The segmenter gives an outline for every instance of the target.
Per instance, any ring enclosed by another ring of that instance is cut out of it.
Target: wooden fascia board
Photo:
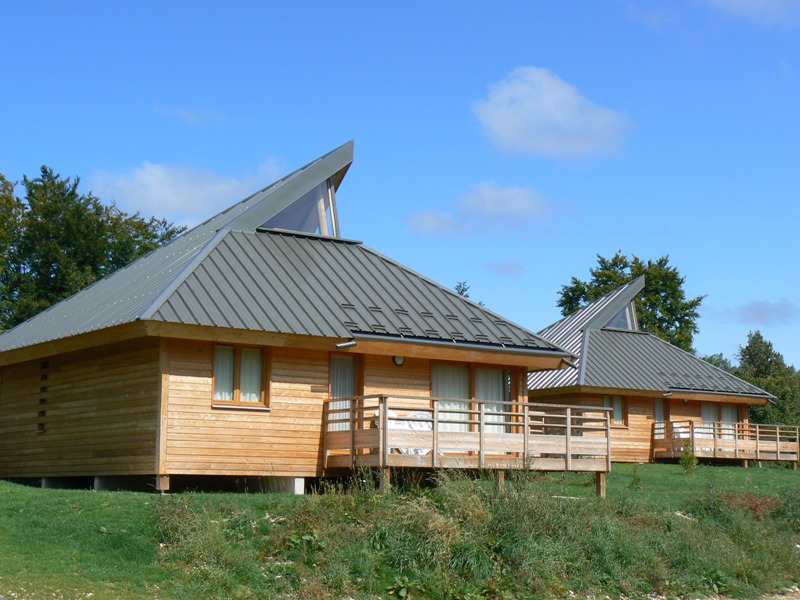
[[[640,390],[623,388],[578,386],[561,387],[529,390],[529,398],[540,398],[567,395],[583,394],[590,395],[615,395],[632,397],[657,398],[662,398],[674,401],[679,400],[738,404],[757,405],[764,405],[769,402],[769,398],[761,397],[719,393],[685,392],[673,390],[670,396],[664,396],[665,390]]]
[[[9,350],[0,354],[0,366],[11,365],[52,356],[146,336],[147,332],[144,323],[137,321],[99,330],[40,343],[20,348]]]
[[[435,360],[479,363],[521,367],[531,370],[550,370],[564,367],[560,354],[553,356],[521,352],[501,351],[452,345],[416,344],[412,342],[398,342],[383,340],[357,339],[355,345],[347,348],[337,348],[336,344],[348,340],[344,339],[291,334],[284,334],[207,326],[185,325],[151,321],[147,323],[148,335],[186,339],[191,339],[221,342],[322,350],[358,354],[390,356],[399,356]]]
[[[359,339],[355,346],[342,349],[335,346],[346,339],[257,331],[209,326],[182,324],[148,320],[131,323],[9,351],[0,354],[0,366],[13,364],[140,337],[152,337],[171,338],[304,349],[428,359],[434,360],[477,363],[521,367],[530,371],[559,369],[565,366],[560,353],[549,354],[455,345],[421,344],[407,341],[399,342],[380,340]]]
[[[357,346],[351,347],[350,351],[368,354],[390,356],[398,356],[446,361],[467,362],[522,367],[530,371],[559,369],[564,367],[561,354],[547,355],[505,350],[500,351],[490,348],[483,349],[472,346],[468,346],[428,344],[416,344],[412,342],[397,342],[385,340],[377,340],[357,339]]]

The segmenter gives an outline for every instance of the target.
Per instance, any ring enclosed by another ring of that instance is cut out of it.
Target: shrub
[[[698,464],[698,460],[694,453],[691,441],[687,439],[684,443],[682,454],[679,460],[679,463],[683,469],[685,474],[690,475],[694,475],[696,472]]]

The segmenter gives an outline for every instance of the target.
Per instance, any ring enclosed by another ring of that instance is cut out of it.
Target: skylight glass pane
[[[320,216],[318,208],[322,200],[323,203],[327,195],[327,181],[324,181],[302,197],[295,201],[279,213],[271,218],[262,225],[266,228],[277,228],[306,233],[320,233]]]

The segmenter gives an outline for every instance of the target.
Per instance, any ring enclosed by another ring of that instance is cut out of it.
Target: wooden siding
[[[0,388],[0,477],[46,477],[151,474],[155,470],[156,421],[161,383],[159,373],[159,345],[157,340],[141,339],[3,367]]]
[[[168,390],[164,465],[166,470],[163,474],[293,476],[298,477],[317,476],[321,474],[322,405],[328,394],[329,353],[272,348],[267,351],[270,363],[269,411],[258,411],[227,407],[212,408],[212,366],[213,344],[208,342],[169,340],[165,345],[167,354]]]
[[[626,425],[611,425],[611,461],[616,462],[650,462],[653,458],[652,438],[654,419],[654,397],[630,396],[617,393],[610,393],[606,395],[617,395],[622,397],[625,403]],[[692,421],[698,424],[702,423],[700,402],[693,400],[685,401],[679,398],[664,398],[669,421]],[[543,398],[533,394],[530,401],[591,406],[603,406],[603,394],[574,393],[553,394]],[[743,404],[738,408],[741,422],[747,422],[747,406]]]

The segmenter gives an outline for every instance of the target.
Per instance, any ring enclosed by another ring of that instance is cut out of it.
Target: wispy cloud
[[[722,12],[763,25],[793,26],[800,22],[800,3],[796,0],[705,0],[708,4]]]
[[[169,106],[157,105],[153,107],[154,112],[166,116],[176,118],[191,125],[198,125],[210,123],[220,123],[226,120],[224,115],[215,111],[203,109],[196,109],[180,106]]]
[[[785,298],[774,302],[765,300],[763,301],[756,301],[736,307],[735,312],[738,320],[745,324],[755,326],[768,326],[789,324],[800,320],[800,308],[794,303]]]
[[[646,7],[636,3],[631,3],[628,7],[627,14],[628,18],[634,21],[645,25],[653,29],[659,29],[677,23],[679,20],[676,14],[669,6],[665,5],[650,6]]]
[[[418,232],[427,233],[452,233],[457,231],[460,227],[453,215],[444,212],[432,211],[425,211],[411,215],[408,219],[408,224],[411,229]]]
[[[493,261],[485,264],[485,265],[491,272],[504,277],[518,277],[525,273],[526,267],[521,263],[514,261]]]
[[[526,66],[515,69],[506,79],[490,85],[487,98],[475,103],[474,110],[488,138],[499,148],[518,153],[559,157],[575,157],[606,154],[617,150],[622,142],[629,124],[629,118],[623,113],[599,106],[580,94],[576,88],[544,68]]]
[[[114,200],[122,210],[131,213],[138,211],[144,215],[167,219],[177,224],[192,226],[239,200],[248,196],[279,178],[280,172],[277,160],[271,157],[258,166],[256,173],[239,176],[225,176],[184,164],[161,164],[146,162],[131,171],[123,173],[95,172],[89,179],[89,187],[101,200]]]
[[[428,210],[411,215],[408,220],[408,225],[412,230],[424,233],[474,233],[490,228],[519,228],[533,221],[543,220],[549,214],[549,204],[534,188],[523,186],[501,186],[493,182],[481,182],[461,197],[454,211],[440,211]]]

